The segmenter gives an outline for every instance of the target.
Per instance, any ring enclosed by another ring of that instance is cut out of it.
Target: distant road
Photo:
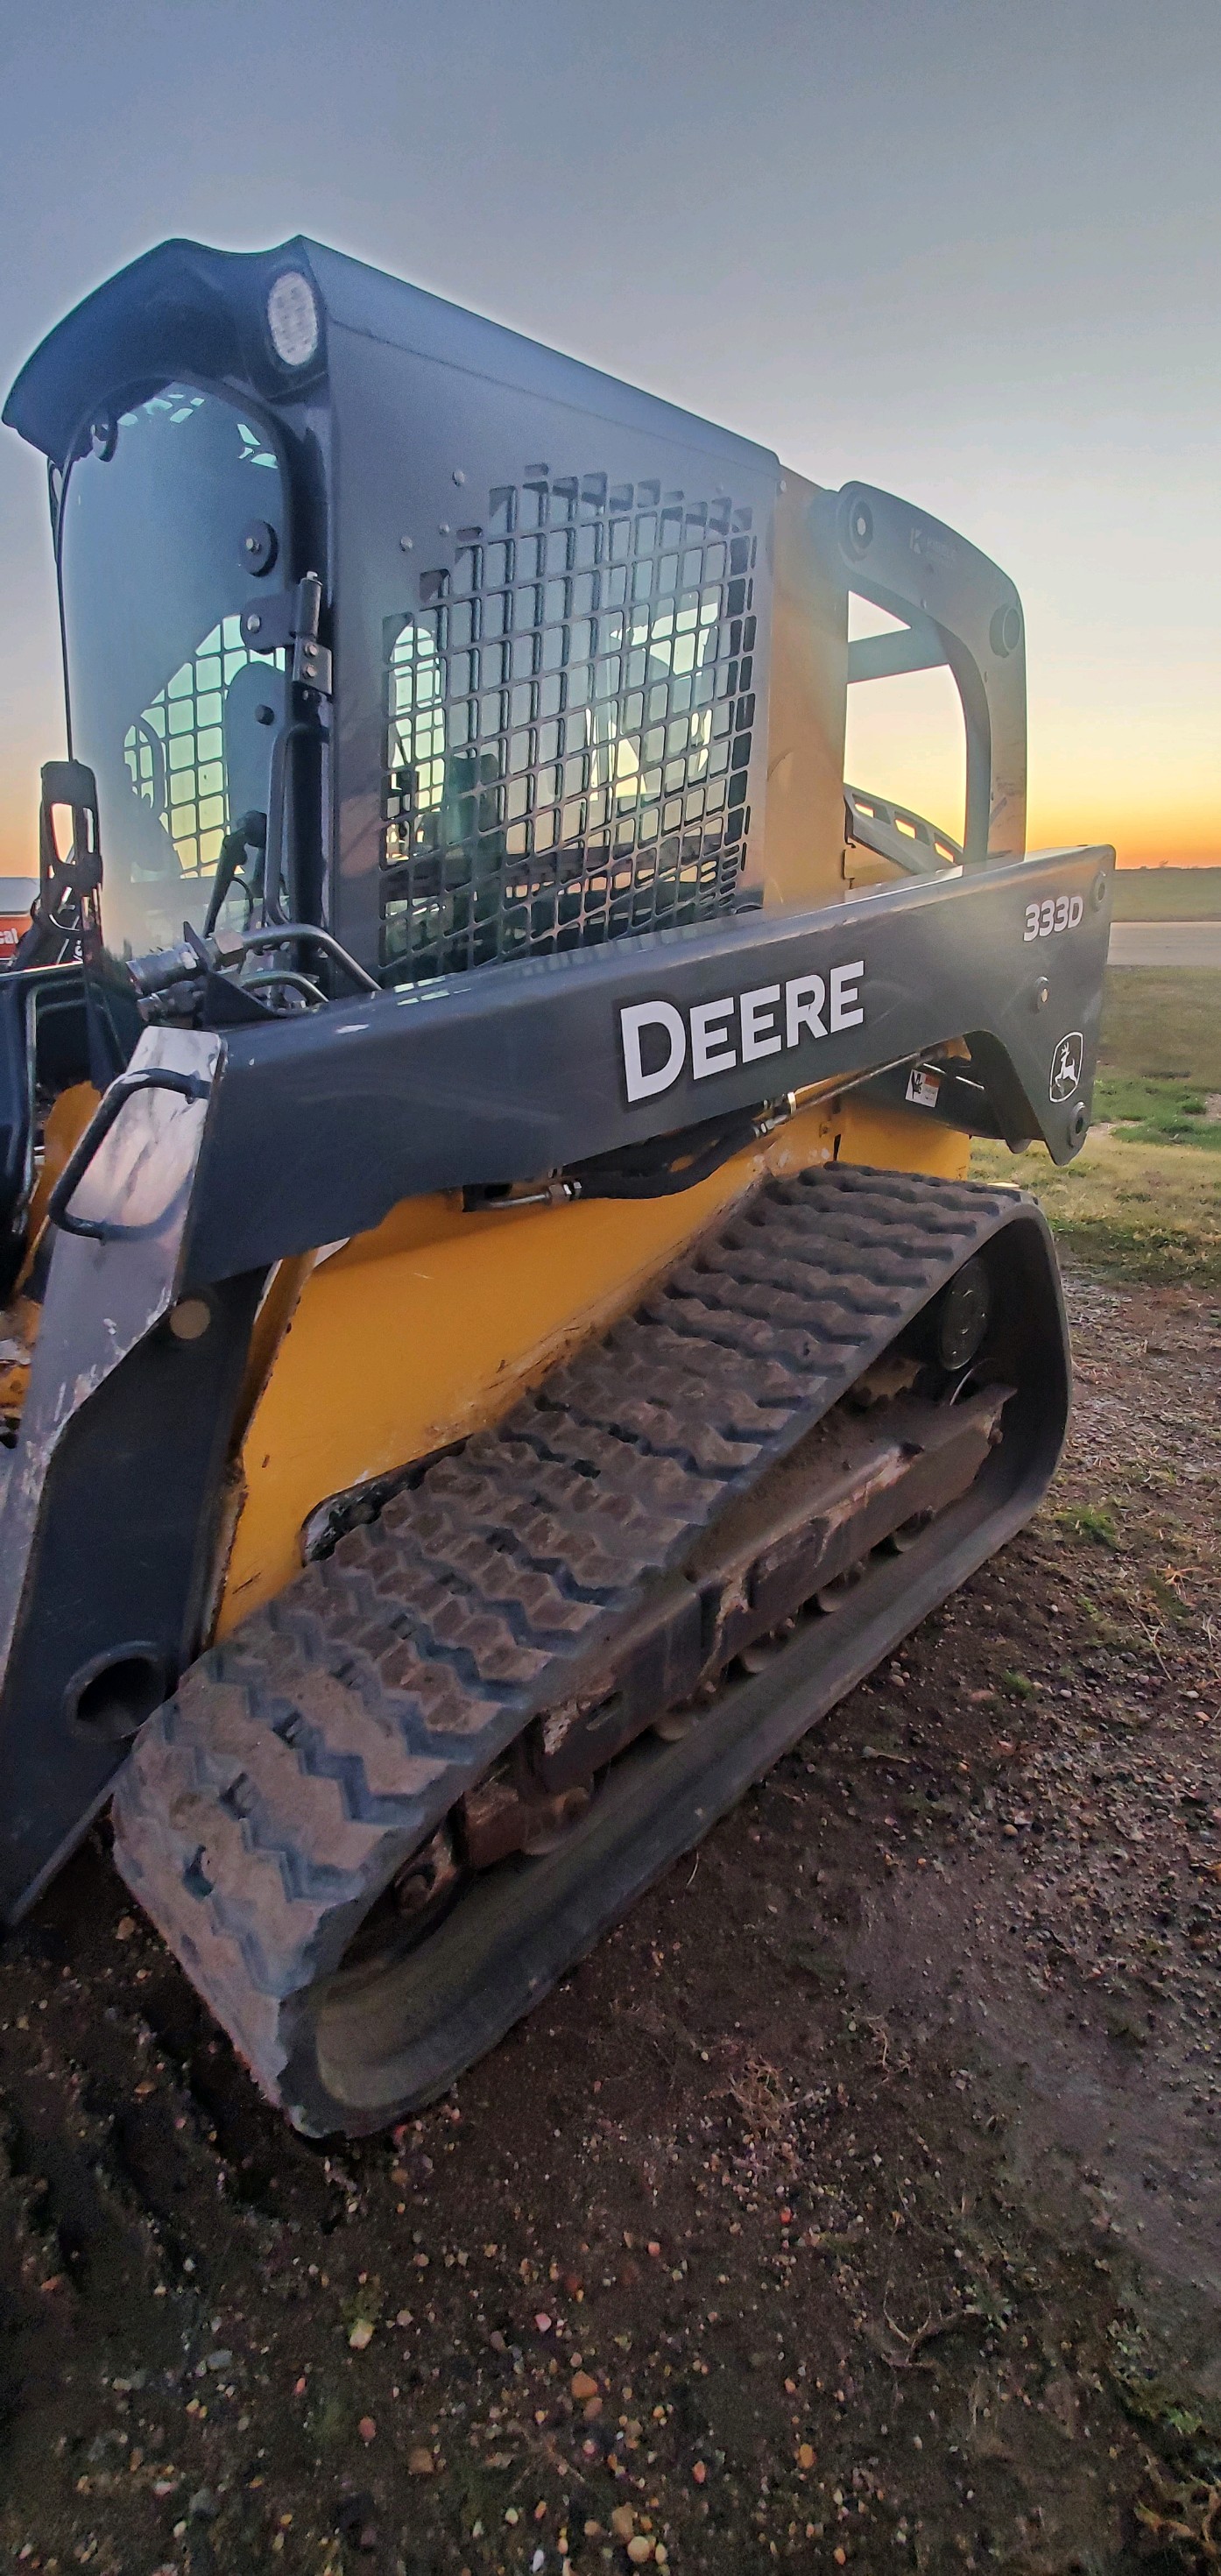
[[[1166,968],[1221,968],[1221,920],[1187,922],[1114,922],[1110,932],[1109,961],[1112,965]]]

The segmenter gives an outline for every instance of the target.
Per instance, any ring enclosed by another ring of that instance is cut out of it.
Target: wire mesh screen
[[[481,964],[699,920],[731,908],[746,859],[753,694],[755,536],[749,511],[724,497],[693,503],[650,482],[608,487],[607,477],[555,478],[492,491],[487,526],[459,530],[454,564],[422,577],[420,611],[387,624],[383,962],[392,980],[420,979]]]

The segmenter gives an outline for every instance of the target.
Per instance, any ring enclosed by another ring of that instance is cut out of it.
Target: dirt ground
[[[14,2566],[112,2576],[460,2571],[835,2569],[1180,2571],[1221,2565],[1221,1775],[1221,1316],[1208,1289],[1095,1284],[1070,1282],[1080,1375],[1071,1453],[1039,1520],[810,1738],[452,2098],[391,2138],[333,2152],[297,2141],[260,2103],[92,1842],[0,1959],[0,2550]]]

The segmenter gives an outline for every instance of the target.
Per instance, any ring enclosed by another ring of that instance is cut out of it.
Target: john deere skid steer
[[[1031,1201],[965,1180],[970,1136],[1043,1141],[1065,1163],[1087,1131],[1113,854],[1093,847],[1025,858],[1025,636],[1013,583],[952,530],[878,489],[821,490],[745,441],[308,241],[245,256],[168,242],[91,295],[28,361],[3,417],[47,457],[62,611],[70,755],[44,769],[37,901],[0,979],[0,1913],[16,1921],[112,1795],[117,1865],[265,2090],[305,2132],[370,2130],[450,2084],[802,1733],[1029,1514],[1048,1483],[1065,1425],[1070,1371],[1054,1255]],[[958,685],[967,749],[963,843],[843,779],[847,686],[943,664]],[[851,595],[886,613],[883,631],[848,643]]]

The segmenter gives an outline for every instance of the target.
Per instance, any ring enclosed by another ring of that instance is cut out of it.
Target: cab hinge
[[[317,573],[307,572],[293,590],[255,597],[241,613],[241,639],[253,653],[268,654],[292,649],[288,675],[295,684],[309,688],[320,697],[330,698],[332,687],[332,655],[319,639],[323,587]]]

